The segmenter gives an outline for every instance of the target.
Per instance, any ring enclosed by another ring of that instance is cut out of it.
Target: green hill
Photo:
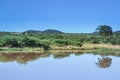
[[[49,29],[47,30],[42,31],[36,30],[28,30],[22,33],[27,33],[32,34],[30,33],[35,34],[33,33],[37,34],[35,33],[40,34],[40,33],[47,34],[57,34],[64,33],[58,30]]]
[[[116,31],[115,30],[114,34],[119,35],[120,35],[120,30]]]
[[[62,32],[57,30],[49,29],[48,30],[42,31],[42,33],[51,34],[55,34],[64,33]]]
[[[36,30],[28,30],[24,32],[22,33],[42,33],[42,31]]]

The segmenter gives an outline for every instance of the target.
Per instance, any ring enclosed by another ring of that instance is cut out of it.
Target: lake
[[[89,53],[50,53],[12,53],[1,53],[0,56],[0,80],[119,80],[120,78],[119,74],[120,72],[120,57],[115,55],[100,55]]]

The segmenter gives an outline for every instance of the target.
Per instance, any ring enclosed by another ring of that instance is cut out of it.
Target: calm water
[[[46,53],[42,54],[25,54],[21,53],[11,54],[7,53],[2,54],[1,52],[0,57],[0,80],[119,80],[120,78],[119,74],[120,72],[120,57],[114,56],[108,56],[89,54],[70,54],[66,53],[60,54],[62,53],[54,54],[50,54]]]

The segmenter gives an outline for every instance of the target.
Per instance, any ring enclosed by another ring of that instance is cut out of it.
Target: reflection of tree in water
[[[49,52],[45,53],[47,52],[34,53],[36,52],[27,53],[24,52],[20,53],[0,53],[0,62],[11,62],[15,61],[21,64],[26,64],[27,62],[35,60],[41,58],[45,57],[49,57],[50,55],[50,53]],[[68,57],[71,55],[69,54],[73,54],[69,52],[60,52],[62,53],[56,52],[58,53],[53,53],[51,54],[55,57],[53,58],[63,58]],[[80,53],[73,53],[74,54],[77,56],[82,54]]]
[[[41,58],[45,57],[49,57],[51,55],[48,51],[47,53],[45,52],[36,53],[34,52],[27,53],[23,52],[22,53],[16,52],[18,53],[0,53],[0,62],[11,62],[15,61],[20,64],[26,64],[27,62],[35,60]],[[68,57],[72,54],[76,55],[74,56],[79,56],[83,54],[83,53],[78,52],[74,53],[70,52],[72,53],[68,52],[60,52],[62,53],[58,52],[53,52],[52,54],[55,59],[59,59],[58,58],[60,59],[63,58]]]
[[[40,58],[41,57],[48,57],[51,55],[48,53],[1,53],[0,56],[0,62],[11,62],[15,61],[21,64],[26,64],[27,62],[35,60]]]
[[[60,53],[52,53],[55,59],[59,59],[63,58],[68,57],[72,54],[76,55],[74,56],[79,56],[83,54],[84,53],[78,52],[62,52]]]
[[[100,58],[102,59],[98,58],[98,62],[96,64],[98,67],[103,68],[107,68],[111,66],[112,60],[111,58],[107,57],[104,57]]]
[[[53,53],[53,55],[55,59],[59,58],[63,58],[71,56],[70,55],[70,53]]]
[[[77,52],[73,54],[76,56],[79,56],[85,54],[81,52]]]

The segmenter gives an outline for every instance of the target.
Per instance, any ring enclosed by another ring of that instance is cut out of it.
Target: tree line
[[[119,32],[115,33],[112,31],[112,27],[107,25],[101,25],[97,27],[95,31],[97,32],[93,33],[85,34],[87,33],[55,33],[53,32],[49,34],[50,33],[43,33],[45,34],[39,33],[37,33],[33,32],[35,33],[29,32],[30,33],[24,32],[20,33],[4,32],[0,32],[0,47],[18,47],[22,48],[27,47],[40,47],[45,49],[46,50],[50,49],[50,46],[66,46],[70,45],[82,47],[81,46],[86,43],[95,44],[108,44],[119,45],[120,43],[120,37]]]

